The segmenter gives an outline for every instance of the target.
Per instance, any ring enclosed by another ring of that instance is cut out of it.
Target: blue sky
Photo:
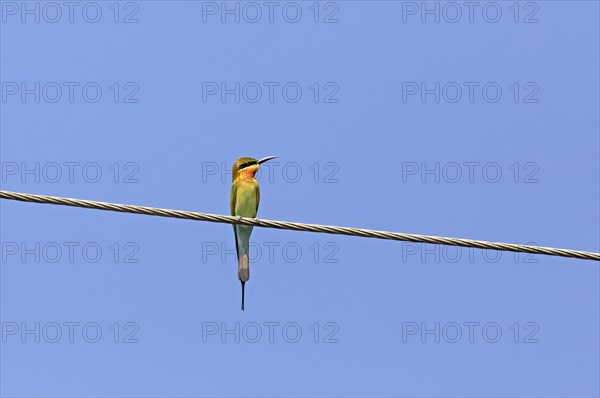
[[[280,156],[260,173],[262,218],[599,251],[599,5],[594,1],[480,2],[471,8],[457,3],[375,1],[235,3],[187,1],[79,2],[71,8],[61,3],[1,1],[1,187],[6,190],[223,214],[229,213],[230,166],[238,156]],[[246,290],[246,312],[241,312],[232,229],[227,225],[1,201],[1,395],[11,396],[599,396],[599,271],[597,262],[408,244],[397,242],[256,228],[252,234],[251,277]]]

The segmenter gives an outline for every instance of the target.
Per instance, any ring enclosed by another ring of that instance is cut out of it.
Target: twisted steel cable
[[[220,223],[250,225],[260,227],[322,233],[334,234],[420,243],[425,243],[464,247],[536,254],[600,261],[600,253],[553,248],[465,239],[411,234],[344,227],[260,219],[202,213],[122,204],[40,195],[4,191],[0,191],[0,199],[4,199],[46,204],[60,205],[110,211],[203,221]]]

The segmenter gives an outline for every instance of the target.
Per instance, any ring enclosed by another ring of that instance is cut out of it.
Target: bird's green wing
[[[233,183],[231,187],[230,196],[230,214],[233,216],[235,216],[235,209],[237,194],[237,184],[235,183]]]
[[[258,185],[256,187],[256,210],[258,211],[260,200],[260,189]]]
[[[235,211],[237,195],[237,184],[233,183],[231,187],[230,196],[230,214],[235,217]],[[232,224],[233,230],[234,230],[235,240],[235,244],[237,256],[239,259],[238,239],[237,235],[236,224]]]

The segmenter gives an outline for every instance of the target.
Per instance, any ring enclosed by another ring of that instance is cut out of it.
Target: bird
[[[277,157],[275,156],[269,156],[259,160],[249,157],[241,157],[234,162],[232,170],[232,184],[230,194],[230,207],[231,215],[252,218],[256,218],[260,200],[260,190],[258,182],[255,178],[255,175],[259,169],[261,164]],[[245,284],[249,279],[249,242],[253,227],[247,225],[233,224],[233,228],[236,242],[236,248],[238,259],[238,278],[241,283],[242,293],[241,310],[244,311]]]

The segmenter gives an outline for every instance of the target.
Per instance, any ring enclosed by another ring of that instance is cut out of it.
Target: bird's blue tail
[[[250,275],[249,270],[249,240],[253,227],[251,226],[236,225],[237,246],[238,260],[238,278],[241,282],[242,290],[242,304],[241,309],[244,310],[245,284],[249,279]]]

